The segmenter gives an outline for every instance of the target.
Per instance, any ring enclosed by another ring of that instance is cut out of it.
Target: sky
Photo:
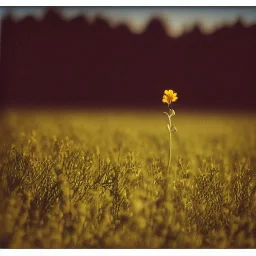
[[[67,19],[71,18],[79,14],[84,14],[92,20],[96,15],[100,15],[108,19],[111,25],[115,26],[117,24],[125,22],[128,23],[132,30],[136,32],[142,31],[145,27],[147,23],[152,16],[160,16],[165,20],[167,28],[167,32],[174,36],[178,36],[185,30],[189,30],[196,23],[200,23],[203,32],[210,33],[223,24],[232,24],[236,21],[238,17],[241,17],[245,25],[256,23],[256,7],[61,7],[62,11]],[[19,19],[29,14],[39,18],[40,19],[43,15],[45,7],[0,7],[0,17],[4,15],[6,12],[11,10],[14,15]]]

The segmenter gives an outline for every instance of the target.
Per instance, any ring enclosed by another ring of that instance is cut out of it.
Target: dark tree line
[[[196,108],[221,107],[256,108],[255,92],[256,82],[256,24],[247,27],[238,19],[234,25],[217,29],[214,33],[207,35],[202,33],[199,26],[195,26],[192,30],[177,38],[167,35],[164,24],[159,18],[152,18],[144,32],[140,34],[133,34],[126,25],[119,25],[113,29],[103,18],[98,17],[91,23],[83,16],[79,16],[67,21],[57,11],[47,10],[43,19],[39,21],[29,16],[19,21],[15,21],[11,15],[6,15],[2,21],[1,50],[1,75],[0,80],[2,105],[29,106],[54,106],[58,107],[67,106],[90,106],[115,107],[119,106],[136,107],[155,107],[161,105],[163,89],[170,88],[178,92],[179,100],[176,104],[182,107]]]

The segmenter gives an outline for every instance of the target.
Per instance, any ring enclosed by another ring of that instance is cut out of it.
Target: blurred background
[[[60,8],[32,7],[0,8],[1,25],[0,30],[1,42],[0,61],[0,102],[2,107],[35,108],[99,108],[153,108],[162,107],[161,101],[164,89],[173,89],[178,92],[179,100],[175,103],[178,108],[191,109],[243,109],[252,110],[256,109],[255,91],[256,83],[256,7],[112,7],[72,7]]]

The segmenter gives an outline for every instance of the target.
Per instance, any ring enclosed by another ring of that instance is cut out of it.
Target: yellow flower
[[[164,93],[162,101],[163,103],[167,103],[169,105],[173,102],[174,102],[178,99],[177,94],[176,92],[175,94],[173,90],[165,90]]]

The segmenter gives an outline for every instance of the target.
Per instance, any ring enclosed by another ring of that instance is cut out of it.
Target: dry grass
[[[170,173],[166,173],[168,157],[168,133],[166,127],[166,117],[159,112],[77,112],[47,112],[39,111],[29,112],[8,111],[2,119],[0,161],[0,247],[8,248],[256,248],[256,117],[252,115],[176,112],[173,122],[179,132],[173,135],[172,150],[173,159]]]

